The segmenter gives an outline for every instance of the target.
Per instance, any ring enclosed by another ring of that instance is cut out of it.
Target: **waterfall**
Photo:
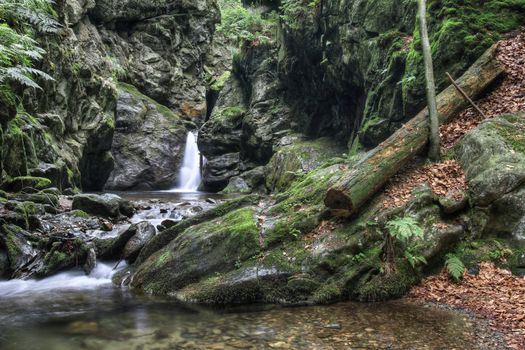
[[[179,178],[180,178],[178,187],[172,191],[179,192],[196,192],[201,182],[200,155],[197,144],[197,134],[193,132],[188,132],[186,140],[183,162],[180,172]]]

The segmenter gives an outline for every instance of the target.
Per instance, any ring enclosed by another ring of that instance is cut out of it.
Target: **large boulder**
[[[116,114],[116,125],[112,148],[112,152],[115,162],[115,167],[105,185],[106,189],[123,190],[135,188],[150,189],[159,189],[168,188],[177,182],[184,152],[184,148],[187,131],[180,117],[170,110],[142,94],[133,86],[121,83],[119,91]]]
[[[122,215],[127,216],[132,216],[134,212],[134,209],[130,202],[118,196],[118,195],[106,193],[107,194],[83,194],[75,195],[73,198],[72,208],[75,210],[81,210],[87,213],[94,215],[106,217],[116,218]]]
[[[189,284],[197,281],[216,272],[224,272],[233,269],[247,259],[259,253],[259,232],[256,225],[254,209],[249,207],[231,212],[214,220],[190,227],[174,239],[166,246],[152,255],[139,265],[131,280],[131,286],[142,289],[151,293],[173,293]]]
[[[339,147],[330,138],[322,138],[315,140],[301,140],[299,135],[281,139],[282,145],[274,155],[265,167],[265,183],[268,190],[277,192],[285,190],[289,186],[292,181],[298,177],[306,174],[322,165],[322,163],[343,153],[344,149]]]
[[[27,278],[34,274],[35,270],[39,270],[43,268],[41,259],[38,259],[39,253],[35,247],[36,243],[34,240],[32,235],[19,227],[14,225],[2,225],[0,229],[0,237],[1,245],[6,248],[7,257],[9,262],[9,271],[12,278]]]
[[[486,230],[510,234],[516,237],[524,237],[525,206],[523,205],[525,176],[525,141],[523,136],[525,128],[525,113],[519,113],[497,117],[485,122],[465,136],[458,145],[456,153],[461,164],[465,170],[466,176],[469,183],[469,190],[474,206],[490,207],[491,219]]]

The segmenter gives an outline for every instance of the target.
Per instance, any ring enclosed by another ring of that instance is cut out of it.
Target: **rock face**
[[[116,218],[121,215],[128,216],[132,216],[134,211],[132,204],[128,201],[116,195],[107,193],[102,195],[92,194],[81,194],[74,196],[72,206],[73,210],[80,210],[93,215]]]
[[[471,197],[475,205],[482,207],[489,207],[490,219],[485,230],[495,233],[509,234],[517,238],[525,238],[525,186],[525,143],[523,137],[523,131],[525,127],[525,113],[506,115],[487,121],[466,136],[459,144],[457,153],[460,162],[465,169],[470,189]]]
[[[115,167],[108,180],[105,187],[114,190],[123,190],[136,188],[149,189],[162,189],[170,187],[177,182],[178,171],[182,162],[184,143],[187,131],[180,117],[167,108],[162,106],[139,92],[132,86],[121,83],[117,103],[115,132],[113,140],[112,151],[115,162]]]
[[[206,132],[199,138],[199,146],[206,157],[212,160],[225,154],[240,150],[239,173],[267,163],[276,151],[283,135],[292,132],[302,133],[309,140],[325,136],[348,147],[351,155],[362,149],[373,148],[388,137],[403,123],[414,116],[425,105],[423,60],[420,51],[420,35],[415,21],[416,3],[399,0],[366,1],[350,0],[334,0],[319,2],[307,8],[295,0],[290,0],[278,10],[284,20],[277,27],[270,43],[247,43],[235,58],[232,74],[220,95],[216,107],[203,128]],[[456,77],[462,73],[503,33],[509,31],[523,23],[524,5],[515,6],[510,2],[489,1],[473,8],[470,3],[448,2],[439,6],[429,5],[429,26],[438,90],[442,90],[448,83],[445,72],[449,72]],[[215,173],[223,171],[213,162],[205,166],[204,187],[210,189],[222,188],[227,181],[216,181]],[[220,136],[228,129],[230,140]],[[236,178],[238,188],[244,188]],[[228,176],[240,176],[231,172]]]
[[[2,145],[0,172],[10,176],[42,176],[52,180],[52,185],[61,189],[80,187],[84,190],[101,190],[113,171],[111,186],[121,188],[137,186],[162,187],[174,179],[173,174],[167,175],[177,164],[181,128],[179,123],[161,131],[173,114],[200,124],[206,114],[206,83],[203,71],[219,13],[216,1],[210,0],[193,2],[149,1],[132,1],[120,2],[110,1],[58,0],[55,6],[62,27],[57,34],[39,34],[38,39],[42,41],[47,51],[41,69],[49,73],[55,80],[42,83],[43,90],[31,95],[25,106],[26,112],[2,118]],[[148,111],[143,117],[152,118],[147,123],[134,122],[134,127],[143,129],[131,131],[123,126],[124,120],[129,120],[132,116],[116,105],[124,98],[119,91],[119,82],[126,82],[151,99],[147,104],[144,96],[128,102],[135,106],[142,104]],[[166,164],[154,164],[147,170],[137,160],[145,155],[139,150],[130,154],[122,152],[123,135],[146,138],[155,133],[145,159],[150,160],[158,155],[165,155],[168,147],[172,147],[171,155]],[[121,166],[134,163],[136,172],[123,180]],[[112,142],[116,123],[119,127],[117,142]],[[150,130],[154,121],[158,129]],[[152,146],[157,141],[159,150]],[[166,137],[170,137],[170,143],[166,144]]]

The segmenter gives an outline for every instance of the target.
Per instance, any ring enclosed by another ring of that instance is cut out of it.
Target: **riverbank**
[[[451,281],[446,272],[426,278],[417,286],[413,288],[407,296],[408,300],[418,302],[424,301],[452,307],[456,309],[466,310],[487,320],[491,328],[504,334],[509,348],[516,350],[525,350],[525,277],[514,276],[510,271],[496,267],[493,263],[479,263],[479,269],[471,269],[471,273],[466,272],[461,282],[457,284]]]

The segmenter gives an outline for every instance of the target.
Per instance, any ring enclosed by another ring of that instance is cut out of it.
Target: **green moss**
[[[396,265],[397,271],[393,274],[388,276],[376,270],[369,273],[362,278],[356,286],[353,292],[355,298],[361,301],[381,301],[400,297],[406,294],[410,288],[420,280],[420,276],[410,267],[406,261],[397,260]]]
[[[24,176],[18,176],[18,177],[7,179],[2,185],[3,188],[8,191],[17,192],[24,190],[42,190],[51,187],[52,183],[49,179],[40,177]]]
[[[211,90],[218,91],[222,90],[222,89],[231,75],[231,72],[229,71],[225,71],[215,80],[211,86],[210,85]]]
[[[333,302],[340,299],[343,293],[341,286],[334,282],[330,282],[332,283],[327,283],[322,285],[319,289],[314,292],[313,296],[313,300],[315,303],[324,304]]]
[[[82,210],[73,210],[72,212],[71,210],[71,215],[72,215],[79,218],[84,218],[86,219],[90,217],[90,215],[84,211]]]
[[[519,255],[525,253],[525,247],[518,244],[514,241],[494,238],[487,238],[484,239],[464,241],[460,243],[454,251],[454,254],[468,267],[475,265],[480,262],[488,261],[496,263],[499,266],[512,269],[516,264]]]
[[[151,98],[141,93],[135,86],[121,82],[119,82],[118,87],[124,91],[139,99],[144,100],[154,105],[159,112],[166,116],[176,120],[180,120],[180,116],[167,107],[163,105]]]
[[[525,22],[525,3],[521,0],[489,0],[485,1],[473,0],[462,1],[450,0],[433,0],[428,2],[429,8],[429,31],[438,90],[443,89],[448,83],[445,74],[445,70],[449,71],[453,76],[458,76],[504,33],[508,32],[518,27]],[[421,53],[421,42],[417,23],[413,36],[414,39],[407,57],[406,71],[403,81],[403,94],[405,102],[412,103],[424,97],[424,78],[423,59]]]
[[[160,255],[157,261],[157,267],[159,267],[163,265],[169,260],[170,256],[170,252],[168,251],[167,251]]]

